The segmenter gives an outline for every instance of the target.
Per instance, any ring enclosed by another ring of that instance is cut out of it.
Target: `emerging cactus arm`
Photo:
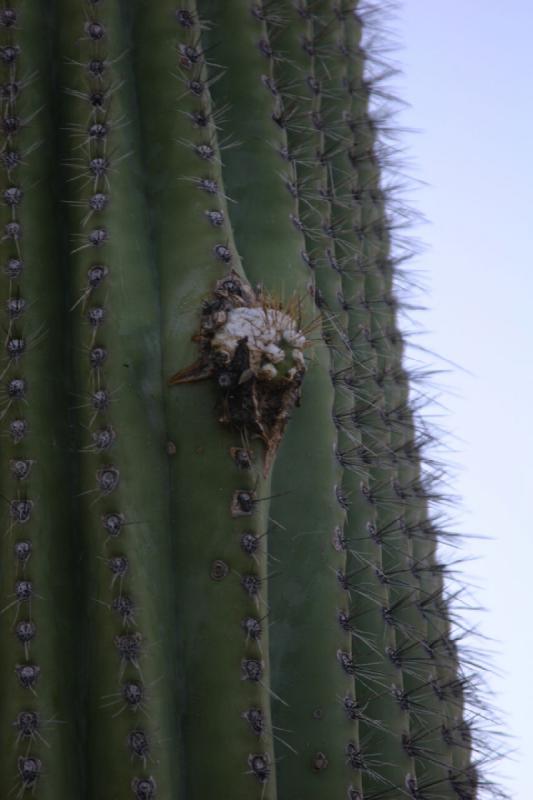
[[[126,77],[131,71],[119,2],[112,0],[96,6],[82,2],[58,2],[58,47],[70,57],[62,71],[61,126],[64,132],[63,155],[68,167],[67,221],[75,391],[78,399],[78,446],[80,454],[80,548],[84,554],[86,592],[79,602],[90,620],[84,631],[87,677],[85,754],[88,792],[93,797],[150,799],[174,793],[176,782],[177,727],[174,679],[169,665],[175,657],[170,544],[167,493],[167,469],[161,399],[162,384],[157,285],[146,232],[146,212],[138,162],[140,147],[136,136],[135,104]]]
[[[270,499],[270,475],[264,478],[265,454],[263,442],[247,433],[236,417],[249,413],[241,403],[255,380],[234,360],[225,366],[219,360],[204,371],[206,379],[169,389],[166,402],[168,435],[177,448],[170,465],[173,529],[179,555],[176,562],[181,636],[181,677],[185,686],[183,724],[188,797],[204,800],[215,792],[240,800],[276,800],[276,784],[270,706],[270,675],[268,637],[267,534]],[[145,149],[149,166],[149,197],[160,210],[154,220],[157,263],[161,279],[163,360],[164,374],[169,378],[180,369],[176,382],[195,376],[184,369],[204,354],[209,340],[208,323],[215,325],[234,301],[253,294],[244,279],[232,232],[223,185],[215,115],[211,102],[205,63],[205,26],[193,2],[176,4],[167,0],[158,4],[136,3],[137,59]],[[220,415],[233,418],[233,430],[221,424]]]
[[[283,741],[276,745],[280,793],[313,797],[346,793],[351,775],[348,759],[356,728],[343,709],[343,698],[352,694],[353,680],[349,634],[338,624],[338,611],[343,605],[345,593],[337,575],[345,572],[345,552],[333,548],[332,541],[342,527],[346,511],[340,503],[340,468],[335,458],[336,432],[331,420],[334,392],[329,372],[330,358],[321,340],[321,327],[317,322],[313,328],[314,345],[304,385],[301,407],[293,412],[274,470],[272,550],[281,571],[271,582],[272,618],[277,621],[272,630],[273,686],[278,696],[291,698],[289,707],[274,703],[274,723],[292,735],[282,735],[297,753],[288,752]],[[314,283],[300,253],[306,249],[301,220],[308,209],[293,190],[299,179],[293,164],[298,155],[280,122],[287,112],[278,85],[284,82],[277,69],[279,53],[268,38],[268,7],[256,3],[243,7],[239,2],[212,6],[213,41],[220,43],[212,56],[228,67],[225,86],[222,80],[212,88],[223,104],[228,85],[246,101],[247,114],[230,109],[225,130],[230,137],[241,139],[238,158],[256,159],[261,166],[254,171],[254,187],[261,197],[268,198],[275,213],[267,216],[260,206],[246,202],[244,176],[235,151],[228,152],[225,165],[230,194],[241,201],[235,217],[235,237],[248,270],[270,290],[297,291],[306,317],[316,319],[319,312],[304,298]],[[221,40],[216,31],[230,25],[242,45],[235,49],[230,41]],[[267,222],[272,240],[263,242]]]
[[[60,265],[53,204],[58,163],[53,148],[54,135],[49,63],[52,59],[49,20],[42,5],[25,2],[0,11],[0,82],[2,89],[0,128],[0,266],[0,313],[2,318],[0,431],[2,444],[0,462],[2,493],[0,548],[0,632],[1,640],[0,695],[0,793],[6,797],[26,796],[31,792],[46,800],[78,794],[76,734],[80,715],[77,653],[79,642],[73,633],[83,614],[75,596],[75,586],[67,463],[65,353],[64,277]]]

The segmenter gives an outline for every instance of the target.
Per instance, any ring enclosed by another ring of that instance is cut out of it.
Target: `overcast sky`
[[[395,81],[402,97],[412,105],[400,119],[420,132],[403,138],[416,165],[410,174],[430,184],[411,195],[412,203],[429,218],[429,223],[418,231],[430,249],[414,265],[426,271],[428,312],[419,317],[431,333],[415,340],[467,369],[470,374],[456,369],[442,379],[452,392],[443,397],[449,410],[445,425],[453,432],[451,462],[459,466],[452,488],[463,497],[462,530],[491,537],[467,546],[481,560],[465,565],[472,581],[480,585],[474,595],[489,611],[474,618],[484,635],[497,640],[484,645],[496,652],[491,661],[504,677],[489,677],[491,699],[507,714],[506,731],[515,737],[516,756],[501,766],[514,800],[531,800],[531,764],[533,757],[533,531],[528,508],[533,499],[533,275],[532,246],[533,220],[533,2],[526,0],[403,0],[393,26],[403,47],[396,56],[403,68],[403,75]],[[448,366],[431,359],[434,366]]]

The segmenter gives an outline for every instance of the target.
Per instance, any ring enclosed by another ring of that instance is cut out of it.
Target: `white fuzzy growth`
[[[295,320],[283,311],[271,308],[255,307],[239,307],[229,311],[225,323],[217,331],[212,341],[212,348],[225,352],[231,361],[239,341],[246,337],[251,361],[250,368],[261,372],[262,378],[275,377],[277,371],[271,365],[284,361],[288,355],[286,349],[291,351],[292,360],[300,367],[304,367],[303,349],[306,342],[305,335],[297,328]]]

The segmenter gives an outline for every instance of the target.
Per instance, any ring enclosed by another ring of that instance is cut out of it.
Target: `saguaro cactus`
[[[493,752],[478,743],[485,715],[475,716],[477,677],[457,650],[458,629],[436,544],[451,535],[441,528],[432,464],[422,459],[427,435],[412,398],[397,318],[395,216],[380,176],[383,151],[372,100],[380,79],[367,70],[381,59],[364,45],[364,25],[379,20],[379,9],[349,0],[156,0],[14,0],[0,9],[1,304],[5,333],[0,410],[2,509],[0,576],[0,796],[100,800],[387,800],[465,800],[498,793],[479,769]]]

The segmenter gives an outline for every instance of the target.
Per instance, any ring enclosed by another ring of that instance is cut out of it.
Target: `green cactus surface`
[[[499,752],[489,729],[494,714],[478,691],[482,677],[475,657],[460,646],[464,631],[443,547],[457,542],[442,510],[441,468],[425,452],[434,435],[419,413],[424,396],[407,359],[400,314],[407,303],[399,279],[410,280],[402,228],[408,216],[390,178],[395,153],[384,137],[392,123],[385,47],[379,31],[387,8],[351,0],[5,0],[0,6],[0,305],[4,334],[0,371],[0,482],[2,494],[0,552],[0,800],[469,800],[504,797],[489,776]]]

